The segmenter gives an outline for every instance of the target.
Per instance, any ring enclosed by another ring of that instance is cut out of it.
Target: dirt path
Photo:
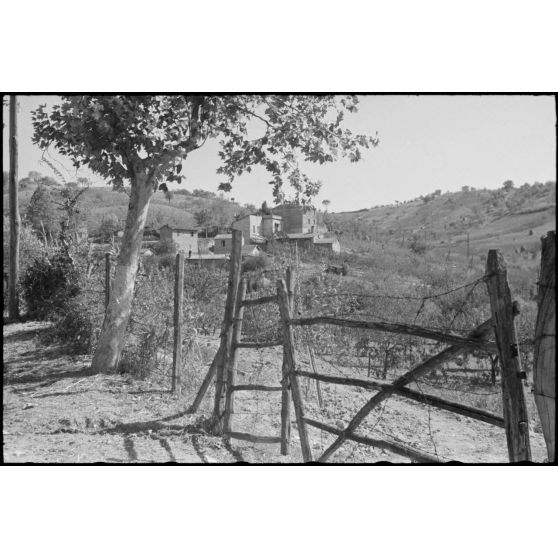
[[[239,461],[255,463],[290,463],[302,460],[293,411],[291,450],[290,456],[281,456],[277,444],[255,444],[239,441],[224,442],[222,438],[207,435],[200,425],[211,409],[212,393],[207,394],[200,415],[195,416],[184,413],[200,382],[183,397],[176,398],[169,394],[169,377],[141,381],[122,376],[88,376],[88,358],[67,356],[61,347],[44,347],[35,337],[49,325],[34,322],[4,326],[4,359],[3,456],[5,462],[70,463],[100,462],[119,463],[179,462],[184,463],[229,463]],[[447,460],[485,463],[508,462],[504,429],[393,396],[369,416],[357,432],[370,437],[398,441]],[[371,395],[370,391],[331,384],[322,385],[323,406],[319,407],[315,384],[302,382],[307,416],[343,429]],[[233,430],[267,436],[278,436],[280,431],[280,392],[239,391],[236,396]],[[270,348],[259,351],[241,350],[238,366],[238,383],[280,385],[282,348]],[[405,458],[379,449],[347,442],[329,460],[336,463],[410,462]],[[331,435],[309,427],[309,433],[313,454],[316,459],[334,439]],[[542,462],[547,455],[542,434],[531,431],[533,461]],[[206,338],[208,356],[216,350],[218,339]],[[334,375],[340,372],[321,363],[321,372]],[[346,368],[342,373],[350,375],[362,374],[358,369]],[[301,353],[299,360],[301,368],[309,369],[309,364]],[[204,362],[202,373],[208,368]]]
[[[87,376],[89,360],[82,357],[73,358],[63,353],[60,347],[44,347],[38,343],[36,337],[47,325],[35,322],[4,326],[4,342],[3,457],[5,462],[72,463],[98,462],[121,463],[181,462],[188,463],[215,463],[234,462],[243,457],[227,448],[220,438],[206,436],[196,423],[201,418],[184,414],[185,402],[170,395],[167,387],[120,376]]]

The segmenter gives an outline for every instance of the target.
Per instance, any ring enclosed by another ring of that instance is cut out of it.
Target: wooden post
[[[225,408],[223,427],[225,434],[231,431],[231,422],[234,411],[234,390],[238,349],[237,345],[241,340],[244,309],[243,302],[246,295],[247,285],[246,279],[243,279],[240,284],[239,292],[236,305],[232,339],[232,354],[226,371],[227,377]]]
[[[556,286],[555,277],[555,231],[550,231],[542,239],[541,268],[539,277],[537,302],[538,308],[535,331],[534,362],[534,375],[533,373],[535,399],[547,448],[549,464],[555,461],[555,379],[556,373],[555,350],[555,331],[556,309],[555,290]]]
[[[18,203],[18,160],[17,125],[17,100],[15,95],[11,95],[9,106],[10,113],[9,120],[9,210],[10,232],[9,261],[9,280],[8,293],[9,297],[8,310],[10,320],[19,320],[19,299],[17,290],[19,277],[19,251],[20,219]]]
[[[288,370],[287,377],[290,383],[291,391],[301,446],[302,450],[303,460],[306,462],[312,461],[312,455],[305,422],[302,397],[297,376],[295,375],[296,365],[296,361],[294,343],[292,328],[290,324],[291,314],[286,284],[284,280],[278,280],[278,298],[282,324],[284,347],[285,345],[284,357],[286,357],[286,366]]]
[[[489,250],[486,267],[488,293],[490,298],[492,317],[500,363],[503,398],[503,410],[509,457],[510,462],[527,461],[531,459],[528,425],[528,419],[525,398],[522,381],[522,376],[518,345],[515,333],[514,320],[514,311],[512,305],[511,294],[507,279],[507,271],[504,259],[499,250]]]
[[[206,393],[216,374],[218,364],[222,359],[222,347],[220,346],[204,379],[193,402],[188,411],[189,413],[193,413],[197,412]]]
[[[182,360],[182,332],[183,310],[183,292],[184,270],[184,254],[180,251],[176,257],[174,296],[174,336],[173,359],[172,381],[171,392],[176,393],[180,385],[180,375]]]
[[[226,381],[225,372],[228,368],[231,356],[232,342],[232,330],[241,274],[241,261],[242,231],[238,230],[232,230],[232,248],[231,253],[227,296],[223,323],[221,333],[221,359],[217,362],[216,369],[216,379],[212,430],[215,435],[223,435],[224,403],[223,397],[226,393],[225,386]]]
[[[291,312],[291,314],[294,314],[294,306],[295,284],[295,279],[292,271],[292,267],[288,266],[286,270],[286,283],[287,287],[289,304]]]
[[[371,354],[369,350],[368,355],[368,373],[367,377],[370,377],[371,373]]]
[[[315,357],[313,348],[308,346],[309,352],[311,367],[314,374],[319,374],[315,363]],[[318,402],[320,409],[323,408],[323,401],[322,399],[320,383],[318,379],[315,379],[317,392]]]
[[[290,395],[290,374],[289,361],[287,353],[287,344],[283,341],[283,353],[282,376],[281,384],[282,388],[281,413],[281,455],[289,455],[289,448],[291,432]],[[286,280],[288,295],[288,302],[291,315],[294,309],[294,289],[292,268],[290,265],[286,270]]]
[[[105,309],[107,309],[109,304],[110,299],[111,287],[111,255],[108,251],[105,254]]]

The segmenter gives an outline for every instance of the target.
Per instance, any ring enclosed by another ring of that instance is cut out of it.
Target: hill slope
[[[407,202],[350,212],[330,214],[331,226],[341,233],[347,247],[354,241],[393,243],[405,246],[418,241],[431,249],[455,247],[459,250],[466,249],[468,234],[471,253],[484,251],[490,247],[497,247],[505,250],[523,245],[527,250],[532,243],[538,244],[540,236],[545,232],[555,228],[556,202],[555,182],[529,184],[517,188],[503,188],[496,190],[472,190],[466,188],[459,192],[443,194],[439,191]]]

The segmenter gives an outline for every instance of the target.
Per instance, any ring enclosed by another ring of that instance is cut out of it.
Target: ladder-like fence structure
[[[286,270],[286,277],[277,281],[277,295],[246,299],[246,282],[241,279],[241,232],[234,231],[229,273],[229,285],[219,349],[190,409],[191,413],[197,411],[211,383],[215,379],[215,390],[212,429],[214,434],[245,441],[280,444],[282,456],[289,454],[291,415],[290,405],[293,404],[303,461],[327,462],[347,440],[388,450],[417,462],[441,462],[440,458],[398,442],[371,438],[358,434],[357,429],[375,408],[391,396],[396,395],[506,429],[509,462],[527,461],[531,459],[527,411],[523,383],[526,374],[522,371],[514,320],[518,312],[512,300],[504,259],[498,250],[489,250],[485,279],[490,299],[491,317],[465,335],[456,335],[414,325],[354,320],[330,316],[294,317],[294,299],[295,281],[290,269]],[[390,383],[322,374],[300,368],[297,361],[294,338],[295,328],[321,324],[409,335],[442,342],[450,346],[431,356]],[[463,354],[479,349],[499,356],[502,380],[503,416],[410,389],[406,386],[431,372],[441,365]],[[376,391],[358,411],[343,429],[306,417],[300,382],[301,377],[327,383],[348,385]],[[248,390],[267,392],[281,391],[281,432],[275,436],[264,436],[236,431],[233,426],[235,393]],[[283,346],[283,360],[280,386],[236,384],[236,370],[239,349],[257,349],[275,346]],[[263,304],[278,304],[283,337],[266,343],[241,342],[245,307]],[[308,426],[335,435],[335,440],[317,458],[312,455]]]

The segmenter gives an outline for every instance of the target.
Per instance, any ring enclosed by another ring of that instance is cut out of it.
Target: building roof
[[[232,234],[219,234],[214,237],[215,240],[221,240],[232,239]]]
[[[187,232],[194,232],[198,233],[199,229],[192,228],[172,227],[167,224],[166,224],[160,228],[159,231],[163,229],[164,228],[168,228],[172,230],[172,231]]]
[[[216,254],[211,252],[209,253],[192,253],[192,256],[190,258],[186,258],[186,260],[225,260],[229,258],[229,254]]]
[[[311,239],[315,237],[317,233],[291,233],[286,235],[288,239]]]
[[[258,244],[259,243],[263,244],[267,243],[267,239],[263,236],[259,235],[255,233],[251,233],[249,238],[250,242]]]
[[[338,239],[334,237],[324,237],[320,238],[316,237],[315,239],[314,237],[314,243],[319,244],[332,244],[339,241],[338,240]]]

